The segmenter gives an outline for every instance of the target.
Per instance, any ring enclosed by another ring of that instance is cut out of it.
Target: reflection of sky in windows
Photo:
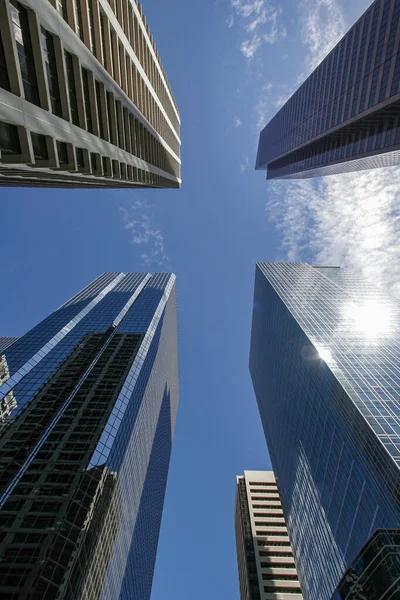
[[[400,526],[400,518],[395,492],[400,479],[400,311],[395,302],[381,291],[345,270],[336,268],[316,268],[303,264],[279,264],[261,263],[256,274],[251,356],[251,372],[273,465],[281,485],[283,500],[288,512],[302,582],[313,572],[308,591],[311,600],[327,600],[348,563],[377,526]],[[305,464],[315,494],[307,501],[303,478]],[[310,535],[318,547],[316,556],[306,546]],[[305,519],[299,526],[299,514],[315,516]],[[335,543],[324,542],[328,530]]]
[[[67,371],[72,391],[45,424],[37,422],[38,439],[32,448],[27,447],[27,455],[0,500],[5,503],[21,480],[30,476],[29,470],[41,449],[56,448],[48,436],[61,435],[58,423],[72,424],[74,412],[85,403],[89,403],[80,416],[83,423],[90,423],[93,400],[93,415],[99,415],[99,410],[108,410],[100,428],[94,430],[95,442],[89,449],[85,464],[78,466],[89,478],[110,470],[115,482],[115,501],[111,500],[109,516],[105,515],[102,543],[102,559],[93,557],[93,576],[85,581],[85,586],[103,589],[103,598],[132,597],[133,592],[141,600],[150,592],[178,398],[177,348],[175,276],[168,274],[149,275],[108,273],[103,275],[3,352],[4,360],[9,356],[14,368],[11,388],[18,401],[11,416],[17,428],[27,411],[36,406],[35,396],[57,398],[64,388],[57,378]],[[141,540],[140,553],[131,553],[132,539]],[[0,391],[6,392],[5,384],[11,381],[7,373]],[[162,464],[162,478],[157,478]],[[131,574],[141,572],[140,578]]]

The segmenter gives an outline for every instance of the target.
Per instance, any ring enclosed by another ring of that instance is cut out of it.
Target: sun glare
[[[347,320],[351,320],[356,330],[363,334],[369,339],[374,339],[381,335],[389,334],[390,328],[390,314],[387,306],[371,301],[365,304],[361,304],[351,303],[345,306],[344,312],[344,316]]]
[[[332,360],[332,355],[330,349],[322,346],[316,346],[317,349],[319,357],[327,363]]]

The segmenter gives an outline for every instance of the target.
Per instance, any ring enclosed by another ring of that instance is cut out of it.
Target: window
[[[82,16],[80,1],[81,0],[73,0],[75,17],[76,31],[77,35],[82,39],[82,33],[83,29]]]
[[[31,132],[31,137],[34,155],[36,160],[48,160],[48,151],[45,137],[46,136]]]
[[[99,126],[99,132],[100,136],[102,139],[106,139],[105,136],[104,124],[103,119],[103,109],[101,99],[101,93],[100,84],[96,79],[95,84],[96,95],[97,105],[97,110]]]
[[[57,8],[58,12],[62,15],[63,18],[66,22],[68,20],[67,9],[67,5],[66,0],[57,0]]]
[[[16,126],[9,124],[0,122],[0,146],[1,156],[6,155],[21,154],[21,147],[19,139],[18,130]]]
[[[96,54],[95,32],[93,10],[91,0],[88,0],[87,5],[88,9],[89,23],[90,45],[92,53]]]
[[[75,149],[76,155],[76,159],[78,168],[83,168],[85,165],[84,160],[84,156],[83,149],[81,148],[77,148]]]
[[[65,165],[67,165],[69,161],[68,159],[68,155],[67,144],[63,142],[57,141],[57,148],[58,158],[60,166]]]
[[[9,91],[10,91],[10,84],[6,64],[4,48],[2,40],[0,36],[0,87]]]
[[[90,155],[91,165],[92,171],[96,171],[97,167],[96,157],[96,153],[91,152]]]
[[[30,32],[29,27],[27,10],[15,0],[11,0],[10,5],[14,34],[16,43],[20,67],[25,97],[28,101],[39,106],[40,105],[38,87],[36,76]]]
[[[76,90],[74,74],[73,61],[73,56],[69,53],[65,51],[65,60],[67,80],[68,90],[70,103],[71,119],[73,124],[79,126],[78,108],[76,94]]]
[[[89,74],[86,69],[82,68],[82,76],[84,99],[85,104],[86,120],[86,124],[87,130],[91,133],[93,133],[93,123],[91,113],[91,108],[89,90]]]
[[[41,42],[44,58],[51,103],[51,108],[53,113],[62,118],[62,113],[61,104],[59,84],[55,57],[54,44],[54,40],[52,35],[43,28],[41,30]]]

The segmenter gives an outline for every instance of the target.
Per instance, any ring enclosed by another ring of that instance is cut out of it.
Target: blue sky
[[[0,335],[20,335],[103,271],[174,271],[178,279],[179,338],[181,395],[152,599],[212,600],[239,599],[233,523],[235,476],[244,470],[269,468],[269,461],[248,371],[248,359],[255,260],[308,260],[317,263],[346,265],[376,280],[394,293],[400,292],[398,267],[400,263],[398,170],[394,168],[311,181],[266,183],[265,173],[254,171],[259,129],[270,119],[285,99],[368,6],[370,0],[270,0],[170,0],[144,0],[144,9],[181,112],[183,181],[182,190],[94,191],[1,189],[0,277],[3,291],[0,318]]]

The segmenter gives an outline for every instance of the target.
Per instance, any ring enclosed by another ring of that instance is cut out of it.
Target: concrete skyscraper
[[[347,270],[331,267],[315,267],[301,263],[257,263],[256,270],[250,361],[250,369],[273,468],[277,479],[304,600],[330,600],[346,570],[377,530],[399,529],[400,522],[400,309],[398,304],[382,291]],[[400,563],[398,566],[397,583],[393,583],[392,594],[400,593]],[[398,598],[389,594],[383,598]]]
[[[235,527],[241,600],[301,600],[302,597],[284,517],[277,484],[273,472],[269,471],[245,471],[243,476],[238,476],[236,484],[235,515]]]
[[[0,596],[2,600],[148,600],[150,596],[178,399],[178,369],[175,276],[171,274],[104,273],[0,354],[0,404],[0,525]]]
[[[180,120],[178,110],[140,3],[134,0],[0,0],[0,185],[52,186],[59,187],[180,187]]]
[[[371,6],[279,111],[261,132],[256,165],[256,169],[267,169],[267,178],[304,178],[400,164],[400,18],[400,0],[375,0]]]

